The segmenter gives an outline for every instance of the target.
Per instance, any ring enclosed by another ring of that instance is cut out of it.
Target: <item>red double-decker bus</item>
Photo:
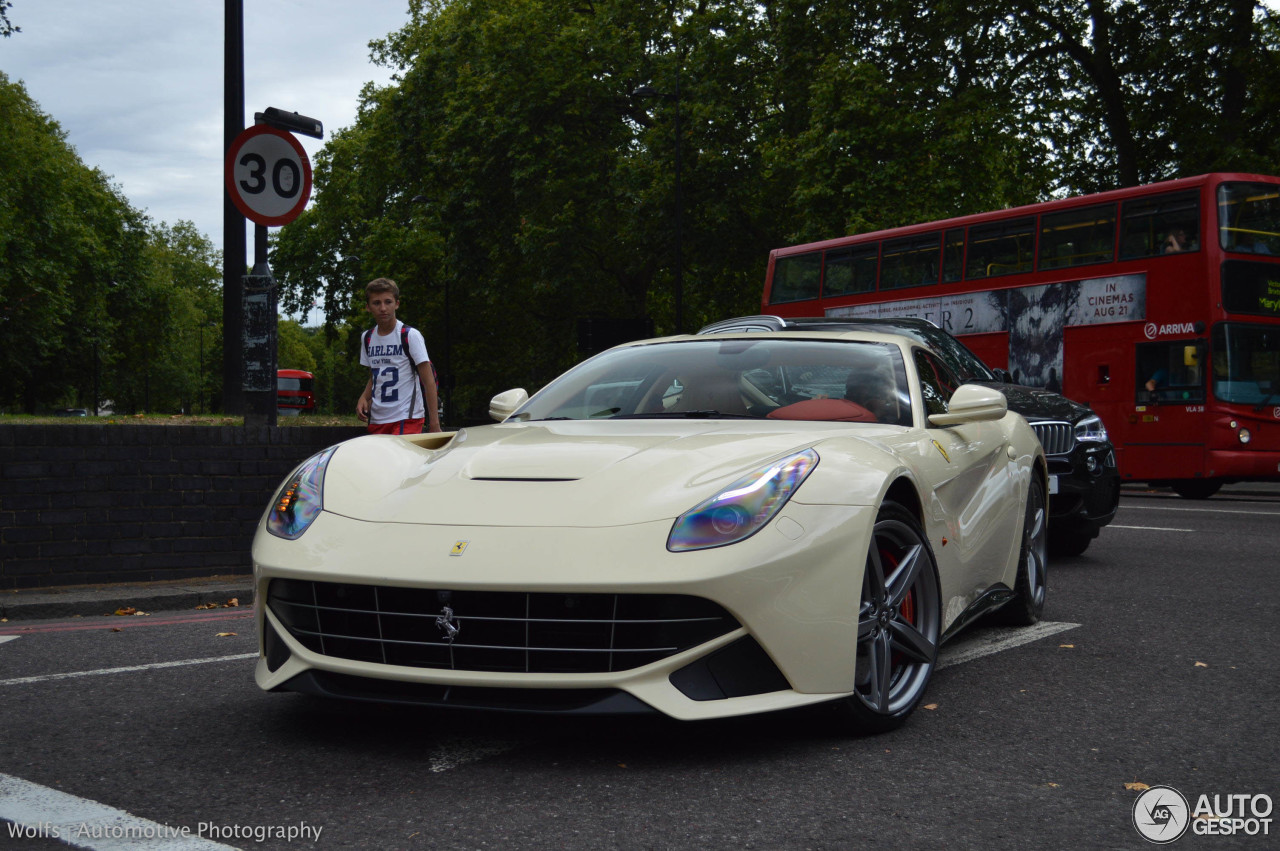
[[[277,369],[277,411],[279,415],[295,416],[301,413],[309,413],[314,412],[316,405],[314,393],[314,375],[308,371],[288,369]]]
[[[1184,496],[1204,499],[1226,482],[1280,480],[1280,177],[1218,173],[772,250],[763,295],[763,312],[781,316],[922,316],[956,335],[991,366],[1007,368],[1019,383],[1051,389],[1092,406],[1110,431],[1123,479],[1168,485]]]

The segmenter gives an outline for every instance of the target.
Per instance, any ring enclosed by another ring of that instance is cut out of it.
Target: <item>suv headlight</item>
[[[1096,414],[1087,417],[1075,424],[1075,437],[1078,442],[1104,442],[1108,440],[1107,431],[1100,417]]]
[[[762,528],[785,504],[816,466],[820,457],[812,448],[779,460],[740,479],[724,490],[677,518],[669,535],[667,549],[674,552],[704,549],[735,543],[749,537]]]

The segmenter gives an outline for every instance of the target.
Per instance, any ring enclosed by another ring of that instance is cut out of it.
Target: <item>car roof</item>
[[[696,333],[703,334],[740,332],[793,331],[886,330],[894,328],[941,331],[938,326],[926,319],[915,317],[803,317],[787,318],[771,315],[756,315],[727,319],[705,326]]]

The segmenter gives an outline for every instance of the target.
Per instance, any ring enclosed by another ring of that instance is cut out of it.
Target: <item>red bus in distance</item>
[[[1185,497],[1205,498],[1230,481],[1280,481],[1280,176],[1217,173],[778,249],[770,252],[762,312],[780,316],[921,316],[957,336],[992,367],[1006,367],[1018,383],[1050,389],[1089,405],[1101,416],[1115,444],[1123,480],[1169,485]]]
[[[306,371],[280,368],[277,372],[277,414],[285,416],[295,416],[301,413],[313,413],[316,406],[314,394],[314,375]]]

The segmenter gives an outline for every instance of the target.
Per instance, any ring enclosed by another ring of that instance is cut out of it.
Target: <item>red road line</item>
[[[255,612],[252,607],[242,609],[202,611],[156,617],[148,615],[115,616],[111,615],[92,618],[26,625],[0,625],[0,635],[23,635],[37,633],[113,629],[241,619],[251,618]]]

